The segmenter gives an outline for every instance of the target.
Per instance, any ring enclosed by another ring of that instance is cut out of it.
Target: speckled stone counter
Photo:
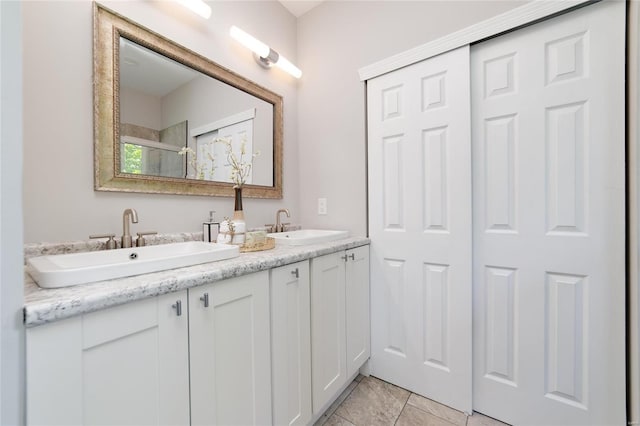
[[[149,297],[177,291],[225,279],[282,266],[315,257],[369,244],[369,239],[360,237],[353,237],[328,243],[300,246],[278,246],[274,249],[259,252],[243,253],[232,259],[130,277],[55,289],[42,289],[36,285],[29,275],[25,272],[25,304],[24,308],[25,326],[31,327],[121,304]]]

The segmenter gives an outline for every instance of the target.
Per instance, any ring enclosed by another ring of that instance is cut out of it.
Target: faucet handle
[[[291,224],[292,223],[288,222],[286,223],[282,223],[281,226],[280,232],[284,232],[288,231],[288,229]]]
[[[266,226],[268,230],[268,233],[273,233],[278,231],[274,230],[275,226],[275,224],[265,224],[265,228]]]
[[[149,235],[154,235],[158,233],[154,231],[148,231],[146,232],[138,232],[137,234],[138,236],[136,240],[136,246],[138,247],[142,247],[146,245],[146,241],[144,237],[144,236]]]
[[[114,249],[118,248],[115,239],[115,234],[95,234],[89,236],[90,239],[107,238],[109,238],[108,239],[105,244],[105,249],[107,250]]]

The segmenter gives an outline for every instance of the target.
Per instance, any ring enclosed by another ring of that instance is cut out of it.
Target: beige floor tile
[[[365,425],[369,426],[380,425],[393,425],[400,414],[410,394],[408,391],[380,380],[373,377],[364,377],[359,384],[336,411],[336,414],[345,419],[358,426]]]
[[[358,384],[358,382],[354,380],[341,394],[331,405],[316,422],[313,426],[320,426],[326,424],[330,418],[343,401],[348,397]]]
[[[453,426],[453,424],[443,419],[426,412],[411,405],[407,404],[401,413],[396,423],[396,426]]]
[[[354,424],[343,418],[335,414],[333,414],[324,424],[324,426],[355,426]]]
[[[474,412],[472,416],[468,417],[467,426],[507,426],[507,424],[492,418],[479,413]]]
[[[415,394],[411,394],[408,404],[434,415],[458,426],[465,426],[467,419],[466,414],[439,403]]]

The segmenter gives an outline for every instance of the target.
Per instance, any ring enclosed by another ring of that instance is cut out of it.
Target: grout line
[[[322,417],[326,416],[325,423],[333,414],[337,415],[336,413],[338,410],[344,403],[355,389],[359,386],[361,382],[357,382],[355,379],[352,382],[338,398],[343,400],[330,412],[328,410],[324,413]],[[350,386],[352,388],[351,389],[345,396],[344,394],[349,388]],[[355,386],[351,386],[354,382],[355,383],[357,384]],[[344,420],[348,421],[350,420],[346,419]]]
[[[409,392],[409,395],[398,415],[394,422],[394,426],[396,425],[400,417],[404,411],[412,394],[413,393]]]
[[[345,422],[347,422],[353,424],[355,425],[353,426],[358,426],[345,418],[339,415],[334,413],[333,415],[339,418]]]

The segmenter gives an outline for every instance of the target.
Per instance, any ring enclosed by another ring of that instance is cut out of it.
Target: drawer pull
[[[182,303],[179,299],[175,304],[172,305],[172,308],[176,309],[176,314],[177,316],[181,316],[182,314]]]
[[[291,274],[295,276],[295,278],[299,278],[299,270],[297,267],[295,270],[291,271]]]
[[[209,307],[209,295],[208,293],[204,293],[202,297],[198,298],[204,303],[204,307],[206,308]]]

